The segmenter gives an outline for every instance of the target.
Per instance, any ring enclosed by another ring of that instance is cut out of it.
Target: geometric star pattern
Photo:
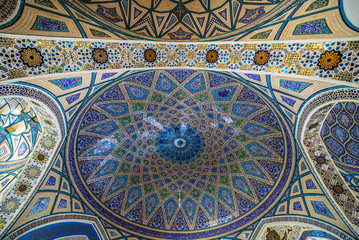
[[[98,202],[119,216],[134,222],[165,230],[186,230],[203,229],[215,226],[243,217],[251,210],[259,206],[268,193],[272,191],[282,171],[283,159],[285,149],[279,121],[271,109],[254,90],[229,78],[208,72],[185,70],[171,70],[153,74],[138,75],[111,86],[96,97],[94,102],[84,114],[77,138],[78,150],[77,164],[84,182]]]
[[[242,32],[244,27],[253,23],[262,24],[268,21],[271,11],[278,11],[278,15],[283,14],[287,8],[279,1],[265,1],[265,4],[258,4],[254,5],[246,2],[235,0],[223,0],[219,1],[203,0],[194,1],[190,0],[160,1],[162,0],[139,1],[129,0],[117,2],[112,0],[100,3],[97,1],[79,1],[78,5],[81,9],[83,15],[94,15],[98,18],[103,20],[103,24],[107,24],[130,35],[154,38],[158,39],[183,40],[220,37],[219,36],[233,35],[233,31]]]

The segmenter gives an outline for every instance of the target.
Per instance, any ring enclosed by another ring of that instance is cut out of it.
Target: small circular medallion
[[[34,179],[40,175],[40,169],[36,166],[32,166],[28,167],[25,173],[26,177],[31,178],[29,179]]]
[[[264,50],[260,50],[255,53],[254,59],[254,63],[257,65],[264,65],[268,62],[270,57],[270,53],[269,52]]]
[[[334,185],[336,186],[333,186],[333,190],[336,194],[340,194],[344,191],[342,187],[343,186],[338,185]]]
[[[151,62],[151,63],[155,61],[157,56],[155,50],[151,49],[147,49],[144,53],[144,57],[147,62]]]
[[[323,156],[320,156],[316,158],[316,160],[318,164],[322,164],[325,163],[326,160],[325,159]]]
[[[186,140],[182,138],[179,138],[174,141],[174,145],[179,148],[182,148],[186,146]]]
[[[210,63],[215,63],[218,59],[218,52],[215,50],[209,50],[206,55],[206,60]]]
[[[331,51],[327,51],[322,54],[321,55],[318,61],[318,67],[326,71],[328,70],[332,70],[337,67],[342,60],[342,53],[338,51],[333,50]]]

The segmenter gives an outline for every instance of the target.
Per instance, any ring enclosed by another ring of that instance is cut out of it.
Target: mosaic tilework
[[[109,88],[96,98],[88,111],[84,113],[77,138],[78,145],[76,165],[82,180],[101,203],[121,218],[162,229],[203,229],[240,218],[256,207],[271,190],[279,179],[279,172],[282,168],[283,156],[277,152],[277,145],[284,141],[278,119],[264,101],[251,89],[223,76],[211,73],[181,70],[171,70],[137,75]],[[267,118],[261,118],[263,112],[273,116],[272,125],[267,123]],[[177,154],[189,154],[190,159],[180,157],[181,161],[176,160]],[[276,139],[277,141],[261,142],[262,139]],[[247,202],[247,208],[241,208],[242,202]],[[271,163],[278,165],[277,171],[273,169]],[[111,156],[109,160],[103,161],[103,156]],[[121,111],[112,111],[119,108],[121,103]],[[103,95],[110,96],[104,100]],[[114,205],[114,200],[120,203]],[[280,128],[273,128],[274,124]],[[169,153],[175,149],[175,153]]]
[[[37,213],[44,211],[47,209],[49,202],[50,199],[48,198],[40,198],[33,207],[28,215],[29,216],[30,216]]]
[[[181,165],[184,163],[188,164],[190,161],[194,161],[203,152],[204,142],[204,137],[202,136],[202,132],[197,131],[197,129],[193,128],[189,125],[185,125],[181,124],[176,126],[174,125],[164,128],[159,134],[158,138],[156,138],[157,143],[156,144],[157,150],[160,154],[160,157],[164,158],[168,161],[172,161],[173,164],[179,163]]]
[[[316,1],[312,0],[308,1],[297,0],[253,2],[229,0],[215,1],[211,0],[185,1],[175,2],[167,0],[138,1],[128,0],[121,2],[111,0],[103,2],[74,0],[75,1],[43,0],[34,0],[29,2],[11,18],[11,13],[15,11],[16,7],[6,7],[2,9],[1,17],[16,22],[11,26],[3,25],[3,31],[7,33],[16,33],[38,35],[76,37],[124,39],[128,40],[139,39],[166,41],[181,41],[226,40],[281,39],[295,39],[298,35],[311,38],[334,38],[355,36],[356,32],[345,16],[342,1],[329,2],[325,0]],[[10,0],[13,6],[20,1]]]
[[[357,199],[349,189],[348,185],[345,182],[326,149],[325,144],[320,137],[320,133],[323,121],[325,120],[327,114],[335,104],[331,103],[334,100],[340,100],[344,99],[348,100],[353,99],[358,99],[359,95],[358,91],[354,89],[345,89],[343,90],[339,90],[326,93],[321,96],[314,99],[303,111],[303,115],[299,121],[298,126],[298,134],[299,138],[303,137],[303,143],[307,150],[312,163],[318,172],[328,191],[337,204],[341,207],[347,217],[354,225],[358,225],[357,213],[359,210],[359,204]],[[302,126],[302,120],[311,110],[318,106],[322,106],[321,108],[312,114],[309,121],[304,129],[300,130]],[[302,130],[305,130],[303,135],[301,133]]]
[[[306,10],[307,11],[311,11],[317,9],[319,9],[328,5],[329,0],[317,0],[312,3],[310,5]]]
[[[262,234],[266,235],[266,231],[269,226],[273,228],[284,235],[284,230],[289,230],[281,227],[280,226],[289,225],[289,228],[294,225],[294,226],[299,224],[297,223],[301,223],[300,227],[302,228],[301,230],[302,236],[310,236],[308,233],[304,234],[306,232],[305,229],[323,229],[331,233],[326,234],[327,237],[333,237],[333,239],[352,239],[352,237],[346,233],[324,222],[313,219],[295,216],[284,216],[280,217],[268,218],[261,221],[258,225],[255,232],[251,237],[251,239],[256,239],[263,236]],[[276,224],[281,225],[275,227]]]
[[[55,85],[59,87],[63,90],[67,90],[81,85],[82,83],[81,77],[77,77],[75,78],[68,78],[52,80],[49,81],[55,84]]]
[[[46,95],[41,91],[37,89],[31,87],[20,85],[13,84],[9,84],[5,85],[0,85],[0,95],[3,96],[13,96],[20,97],[20,98],[24,97],[28,99],[35,100],[30,103],[37,105],[35,106],[39,106],[41,105],[35,101],[38,101],[52,110],[49,112],[55,116],[58,123],[58,126],[60,130],[61,136],[65,136],[66,134],[66,130],[65,121],[59,106],[53,101],[54,100],[47,95]]]
[[[209,100],[210,100],[214,99],[213,94],[217,94],[217,96],[221,95],[221,98],[225,99],[225,97],[231,96],[231,101],[235,101],[238,99],[244,99],[248,98],[247,102],[256,104],[256,101],[259,105],[265,103],[260,103],[259,99],[254,97],[250,97],[250,95],[248,95],[248,92],[242,96],[240,98],[235,95],[231,95],[231,91],[228,89],[223,89],[220,91],[212,91],[208,92],[206,89],[207,95],[203,95],[201,91],[193,93],[197,96],[202,95],[199,99],[194,99],[194,101],[198,100],[198,101],[202,100],[204,105],[205,104],[209,104]],[[147,224],[150,226],[154,228],[159,228],[163,227],[166,222],[163,219],[167,216],[163,216],[163,211],[165,210],[157,208],[152,211],[147,212],[150,213],[149,217],[154,216],[154,218]],[[131,82],[128,84],[133,85],[142,86],[143,89],[149,89],[149,87],[154,88],[154,87],[160,85],[155,82],[154,82],[150,80],[154,78],[154,75],[148,74],[144,76],[146,77],[140,78],[131,78]],[[126,125],[127,121],[122,121],[123,120],[119,121],[120,125],[118,125],[117,121],[116,123],[112,123],[108,122],[109,123],[109,127],[101,132],[101,130],[105,125],[106,124],[99,126],[101,127],[94,126],[96,127],[88,128],[90,129],[96,133],[102,133],[107,136],[111,136],[111,132],[117,131],[116,128],[116,124],[118,128],[122,126],[121,121],[126,127],[131,125],[129,124]],[[163,105],[166,100],[167,99],[154,94],[150,91],[148,95],[147,96],[148,105],[146,104],[137,104],[135,105],[135,109],[147,109],[147,106],[152,103],[161,105],[162,103]],[[142,209],[142,216],[146,216],[146,211],[143,209],[146,203],[148,207],[152,206],[151,202],[153,203],[157,203],[157,200],[154,198],[153,191],[152,189],[158,187],[153,184],[152,188],[151,185],[147,185],[146,188],[141,189],[143,196],[148,196],[152,198],[148,198],[149,202],[143,202]],[[202,209],[206,207],[204,207],[200,209],[199,208],[197,213],[195,212],[197,215],[199,220],[194,223],[205,228],[211,227],[207,225],[208,221],[208,212],[212,211],[210,210],[212,209]],[[99,102],[95,103],[99,105],[97,106],[101,106],[99,111],[100,111],[110,112],[110,115],[115,114],[118,109],[127,109],[128,108],[130,112],[131,110],[129,109],[133,109],[133,108],[131,104],[127,105],[127,108],[125,106],[121,105],[117,105],[116,104],[114,108],[109,108],[109,105],[104,105]],[[226,218],[230,213],[229,211],[231,207],[227,204],[221,203],[224,201],[219,198],[218,197],[220,204],[218,204],[219,211],[221,214],[219,215],[221,220],[223,219],[224,222],[227,221]],[[191,88],[187,89],[189,88],[184,87],[187,83],[188,81],[186,77],[182,77],[178,82],[183,82],[182,86],[183,92],[187,94],[186,98],[183,98],[182,101],[186,101],[188,100],[188,96],[191,96],[192,92],[191,93]],[[183,76],[192,77],[190,76],[194,73],[193,71],[189,71],[190,73],[184,71],[180,71],[176,70],[174,71],[168,70],[170,71],[165,71],[162,77],[167,75],[165,74],[168,73],[172,74],[176,76]],[[201,199],[201,195],[196,192],[198,191],[195,191],[190,193],[190,197],[193,201],[193,202],[187,201],[186,203],[185,203],[187,207],[191,208],[192,205],[194,201],[194,203],[199,204],[197,203],[199,202],[194,200],[199,194],[199,199]],[[222,84],[226,82],[224,77],[217,74],[216,79],[218,79],[218,82],[214,81],[210,82],[214,87],[214,89],[221,89],[223,85],[216,85],[220,81],[222,81]],[[105,96],[101,98],[101,100],[107,102],[111,102],[111,96],[113,92],[118,92],[117,89],[112,90],[114,91],[109,91]],[[313,178],[312,181],[308,181],[304,184],[303,182],[302,184],[302,188],[305,188],[305,186],[308,188],[318,187],[319,186],[315,186],[316,183]],[[203,197],[202,201],[200,201],[200,205],[205,205],[205,200],[204,202],[203,199],[209,201],[211,202],[213,200],[209,197],[212,197],[211,193],[207,192],[207,191],[207,188],[205,189],[206,193],[206,197]],[[213,111],[217,111],[220,113],[226,112],[226,107],[222,107],[218,108],[216,103],[213,108],[212,106]],[[265,119],[266,125],[271,123],[271,117],[268,118],[268,112],[266,112],[258,115],[264,115],[263,116]],[[219,180],[223,183],[224,186],[229,186],[226,184],[232,184],[233,180],[233,178],[231,183],[231,178],[228,179],[228,181],[225,177]],[[120,92],[120,93],[116,95],[116,99],[127,99],[127,97],[126,93]],[[54,207],[54,209],[58,209],[56,208],[61,205],[60,204],[62,197],[59,197],[59,201],[54,201],[52,204]],[[244,146],[247,144],[246,137],[241,136],[237,136],[238,141],[244,142]],[[183,218],[178,218],[181,220],[185,220],[181,222],[186,223],[184,221],[190,221],[188,216],[187,216],[185,212],[182,213]],[[169,188],[175,189],[175,186],[170,186],[172,187],[168,188],[168,193],[165,190],[162,194],[162,196],[166,196],[169,193],[170,195],[172,190]],[[221,193],[221,198],[225,199],[227,199],[223,197],[226,195],[223,190],[222,190],[218,188],[215,190]],[[239,237],[240,240],[242,235],[248,234],[246,233],[248,232],[241,234],[238,231],[237,236],[233,234],[232,238],[235,237]],[[49,183],[49,185],[54,184],[53,179],[54,178],[50,178],[44,182]],[[234,172],[238,171],[237,169],[245,168],[243,168],[242,164],[239,164],[239,168],[235,167],[232,168]],[[295,186],[298,186],[295,191],[294,189],[292,190],[299,194],[300,194],[301,190],[298,185]],[[168,93],[175,93],[178,91],[178,87],[174,88],[172,86],[173,90]],[[122,183],[126,181],[124,178],[118,178],[118,182]],[[128,216],[132,216],[137,222],[136,214],[132,214],[132,211],[131,213],[132,215],[129,214]],[[226,101],[218,101],[218,104],[225,104],[228,102]],[[303,206],[302,201],[301,204],[300,202],[301,206],[304,211],[305,211],[306,202]],[[167,95],[163,93],[164,92],[157,90],[160,95],[168,96]],[[119,203],[117,202],[115,198],[111,203],[110,205],[115,204]],[[238,183],[235,191],[240,192],[241,190],[237,187],[241,185],[239,184]],[[177,224],[175,227],[179,229],[184,225]],[[273,150],[275,151],[280,155],[281,155],[280,150],[281,149],[277,149]],[[325,205],[329,207],[329,211],[333,214],[332,209],[330,205]],[[170,101],[167,103],[174,106],[177,104]],[[244,186],[241,194],[244,195],[246,194]],[[44,212],[43,210],[43,212],[34,213],[34,214],[29,216],[36,216],[36,214],[40,214]],[[258,116],[257,114],[255,118],[253,118],[253,122],[257,124],[258,125],[255,120]],[[276,129],[279,127],[274,124],[272,128]],[[99,74],[98,79],[101,79],[102,75],[103,74]],[[270,168],[270,171],[266,170],[269,175],[272,170]],[[244,147],[244,151],[250,151],[245,147]],[[252,181],[250,181],[249,186],[252,186]],[[44,209],[45,204],[43,207],[39,207],[39,209]],[[175,82],[174,82],[176,87],[179,83]],[[177,216],[173,214],[172,219],[176,217]],[[237,153],[241,154],[238,156],[242,156],[244,155],[239,152]],[[233,202],[235,203],[238,199],[234,199]],[[74,204],[73,209],[76,209],[76,206]],[[230,83],[229,85],[228,81],[226,86],[230,86]],[[274,173],[278,173],[278,169],[277,171],[276,169]],[[134,183],[138,180],[134,179],[133,181]],[[262,174],[260,172],[256,171],[254,171],[260,174]],[[177,100],[173,97],[173,101]],[[144,102],[138,101],[138,103],[142,103]],[[263,125],[260,121],[259,125]],[[160,197],[159,199],[158,197],[158,201],[161,201]],[[37,170],[32,171],[37,173]],[[208,190],[211,191],[211,186]],[[123,196],[124,199],[126,199],[126,196]],[[172,83],[174,79],[171,78]],[[136,111],[140,113],[141,110]],[[285,207],[284,209],[284,213],[286,211]],[[248,195],[249,194],[251,193],[247,191]],[[183,193],[184,194],[179,194],[179,196],[185,194]],[[200,76],[199,79],[203,79]],[[122,116],[116,116],[119,118]],[[121,135],[119,135],[119,138],[121,138]],[[127,168],[123,168],[124,171]],[[324,215],[318,214],[320,215],[324,217]],[[227,238],[231,239],[231,236]],[[127,182],[130,181],[128,178]],[[232,193],[233,195],[233,191],[231,188]],[[250,153],[246,152],[248,153],[246,154],[252,154]],[[69,202],[67,202],[67,207]],[[213,73],[209,73],[209,75],[211,74]],[[167,82],[169,81],[165,81],[165,83]],[[122,89],[123,92],[123,88],[119,88]],[[226,91],[224,90],[228,90],[228,92]],[[265,120],[261,120],[262,122]],[[108,145],[104,145],[105,147]],[[274,166],[270,166],[271,168]],[[28,209],[26,210],[30,210],[32,209]],[[307,203],[311,204],[310,202]],[[315,84],[314,81],[313,84]],[[229,110],[231,110],[230,107]],[[277,145],[280,146],[280,144]],[[304,169],[304,167],[301,168]],[[245,172],[244,169],[243,172]],[[141,177],[140,180],[142,180]],[[236,178],[235,181],[237,181]],[[325,211],[322,212],[325,213]],[[137,238],[140,239],[140,237]],[[297,88],[292,88],[295,89]],[[194,104],[193,107],[195,106]],[[179,111],[181,110],[180,108]],[[280,125],[279,128],[280,130]],[[314,187],[313,185],[314,182]],[[51,204],[50,206],[51,209]],[[137,210],[139,209],[138,207]],[[191,216],[193,215],[188,215]],[[127,235],[122,235],[125,236]]]
[[[0,38],[0,61],[2,65],[0,69],[0,79],[11,79],[56,73],[111,69],[155,67],[175,67],[198,68],[256,71],[263,71],[271,73],[281,73],[295,75],[301,75],[319,78],[326,78],[356,83],[359,79],[356,73],[359,69],[358,56],[358,42],[320,42],[296,43],[223,44],[219,43],[207,44],[176,44],[105,42],[72,41],[52,40],[38,40],[11,38]],[[145,61],[143,51],[150,48],[157,52],[157,58],[152,62]],[[208,62],[205,56],[210,49],[218,51],[218,60],[214,62]],[[265,53],[268,59],[264,62],[256,60],[258,53]],[[334,64],[327,65],[329,57]],[[101,56],[101,60],[96,56]]]
[[[300,237],[299,240],[303,240],[308,238],[309,237],[326,238],[328,239],[339,240],[339,239],[331,234],[328,233],[324,231],[318,230],[306,230],[308,231],[304,231]]]
[[[40,16],[38,16],[36,20],[36,22],[32,28],[32,30],[51,31],[64,32],[68,32],[68,30],[65,23],[61,21],[55,20],[48,18]]]
[[[294,32],[294,35],[305,35],[310,34],[308,35],[315,34],[327,34],[332,32],[328,29],[327,23],[326,25],[325,19],[319,19],[313,21],[302,23],[298,25],[297,26]]]
[[[329,113],[328,116],[324,122],[321,131],[321,136],[326,146],[330,153],[333,160],[346,164],[350,165],[354,167],[359,165],[359,158],[358,154],[359,150],[359,144],[357,143],[359,140],[359,104],[355,102],[348,102],[344,103],[337,103]]]
[[[5,5],[5,2],[2,2],[0,12],[0,24],[7,22],[13,18],[13,16],[12,16],[16,10],[18,6],[20,1],[16,0],[9,0],[11,1],[7,1]]]
[[[286,224],[277,225],[269,226],[268,224],[265,233],[259,238],[257,238],[261,240],[274,239],[283,239],[287,238],[292,239],[299,239],[303,230],[308,229],[312,229],[308,226],[292,225],[288,223]]]
[[[323,141],[330,154],[331,158],[345,180],[349,187],[353,190],[358,198],[359,190],[358,186],[359,182],[359,176],[357,167],[359,163],[358,152],[359,152],[358,143],[359,137],[358,116],[358,108],[359,104],[355,102],[345,102],[341,103],[337,103],[328,114],[328,115],[323,124],[320,134]],[[336,191],[340,191],[339,186]]]
[[[23,235],[18,238],[20,240],[24,240],[33,238],[34,239],[40,239],[44,238],[53,239],[64,239],[61,237],[68,237],[68,239],[75,239],[74,237],[76,236],[76,239],[82,240],[83,238],[84,240],[89,239],[99,240],[102,238],[97,234],[96,230],[91,223],[81,222],[73,222],[69,221],[67,222],[61,222],[43,226],[34,230],[30,231]],[[86,236],[86,238],[78,237],[79,236]]]
[[[294,91],[299,93],[312,84],[308,83],[300,82],[296,81],[280,80],[280,86],[283,88]]]
[[[307,219],[300,217],[296,219],[290,216],[288,217],[281,217],[269,218],[262,221],[258,226],[255,232],[250,239],[258,239],[262,240],[275,239],[296,239],[301,240],[307,239],[307,237],[319,237],[331,239],[335,240],[344,239],[351,239],[352,237],[343,232],[339,231],[335,228],[322,222],[311,219]],[[329,233],[324,231],[329,231]]]
[[[32,238],[39,239],[50,236],[54,238],[59,238],[65,235],[65,236],[78,235],[79,232],[81,232],[90,239],[100,239],[109,240],[109,238],[105,231],[104,227],[97,217],[81,214],[57,214],[59,215],[46,217],[21,227],[6,237],[9,239],[25,239]],[[64,232],[64,227],[69,228]],[[37,228],[40,231],[32,231]],[[87,225],[80,225],[85,222]]]
[[[313,207],[315,212],[322,215],[329,217],[334,219],[334,217],[330,211],[322,201],[311,201]]]
[[[0,158],[1,165],[0,174],[0,202],[3,197],[12,187],[21,173],[29,158],[38,142],[41,138],[42,128],[36,114],[29,103],[29,102],[24,99],[18,98],[2,98],[0,101]],[[29,190],[29,186],[25,184],[19,184],[18,193],[25,193]]]
[[[14,220],[12,216],[18,213],[24,206],[27,200],[34,191],[37,181],[46,173],[44,171],[51,162],[53,155],[59,146],[61,136],[59,127],[57,126],[57,122],[52,114],[52,111],[48,110],[45,106],[40,107],[39,103],[37,101],[41,101],[41,99],[36,101],[27,99],[32,107],[25,108],[25,111],[29,111],[32,108],[37,117],[36,119],[41,126],[42,132],[42,136],[38,139],[39,142],[29,156],[28,164],[26,166],[23,170],[23,174],[19,178],[16,185],[8,191],[1,205],[0,218],[5,220],[5,224],[0,224],[1,232]],[[31,93],[31,88],[22,88]],[[10,89],[13,87],[9,85],[7,90],[11,93]],[[22,101],[19,95],[18,101]],[[29,122],[30,126],[32,124],[30,120]],[[36,97],[35,93],[32,97]],[[4,89],[0,90],[4,92]],[[7,118],[3,118],[4,121]]]

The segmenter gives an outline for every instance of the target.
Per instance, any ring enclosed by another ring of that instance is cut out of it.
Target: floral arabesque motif
[[[338,51],[333,50],[331,51],[327,51],[323,53],[320,57],[318,61],[318,66],[320,69],[327,70],[332,70],[338,66],[341,61],[342,55],[343,54]]]
[[[108,60],[108,55],[106,50],[102,48],[95,48],[92,52],[92,56],[95,62],[98,63],[102,64],[107,62]]]
[[[264,65],[268,62],[270,57],[270,53],[268,51],[264,50],[260,50],[256,52],[254,58],[254,63],[257,65]]]
[[[152,63],[156,60],[157,56],[156,51],[150,48],[146,50],[145,49],[144,56],[145,60],[148,62]]]
[[[218,59],[218,54],[217,50],[209,50],[206,55],[206,58],[207,62],[211,63],[215,63]]]
[[[22,182],[18,182],[15,186],[15,193],[20,196],[27,194],[30,191],[31,187],[28,181],[20,181]]]
[[[24,64],[29,67],[37,67],[42,66],[43,62],[44,64],[43,57],[40,51],[35,48],[32,48],[28,47],[20,50],[20,57]]]

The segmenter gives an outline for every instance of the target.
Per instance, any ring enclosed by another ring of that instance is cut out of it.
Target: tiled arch
[[[359,202],[348,186],[338,170],[330,156],[320,135],[320,131],[328,113],[338,101],[359,101],[359,90],[352,88],[344,88],[342,89],[334,90],[325,92],[314,98],[305,105],[297,122],[296,137],[301,146],[306,156],[309,160],[310,166],[314,173],[318,176],[319,182],[323,185],[325,190],[332,201],[339,206],[338,208],[350,224],[353,229],[357,229],[359,222],[358,216],[359,208]],[[340,186],[342,191],[338,192],[335,188],[335,186]]]
[[[13,84],[8,85],[0,86],[0,95],[10,97],[23,98],[30,102],[39,119],[41,126],[43,126],[43,133],[38,145],[35,148],[23,170],[23,174],[17,179],[17,183],[21,183],[26,184],[28,191],[24,192],[24,193],[17,190],[16,186],[9,190],[7,195],[4,198],[1,204],[0,219],[0,232],[5,233],[6,229],[11,226],[15,219],[13,216],[20,213],[25,207],[32,196],[35,193],[42,178],[46,176],[48,169],[53,163],[66,133],[66,128],[60,107],[56,101],[48,94],[41,90],[28,86]]]
[[[0,124],[1,140],[0,149],[2,149],[0,155],[0,175],[1,180],[0,201],[14,185],[18,177],[21,176],[23,169],[29,160],[31,155],[41,139],[43,128],[40,123],[39,118],[30,103],[23,98],[8,97],[4,96],[0,98],[1,119]],[[26,192],[28,189],[27,183],[23,184],[19,183],[17,189],[22,192]]]

